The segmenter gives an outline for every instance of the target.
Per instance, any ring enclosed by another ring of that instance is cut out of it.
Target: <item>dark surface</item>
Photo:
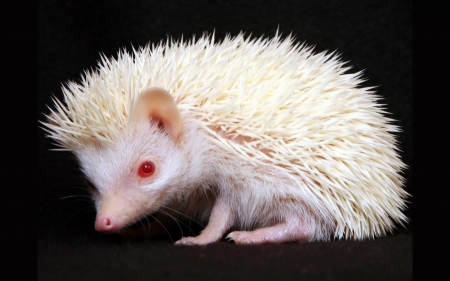
[[[278,26],[285,36],[291,32],[300,40],[316,46],[317,51],[338,50],[344,60],[350,61],[354,71],[365,70],[366,86],[379,86],[378,92],[391,115],[404,130],[399,136],[403,159],[410,168],[405,174],[407,190],[412,194],[412,134],[411,130],[412,64],[412,9],[410,1],[285,1],[281,2],[233,1],[162,2],[142,1],[84,1],[40,1],[38,13],[38,119],[44,120],[42,113],[49,113],[46,104],[51,105],[51,95],[61,98],[61,83],[71,80],[78,80],[83,69],[95,67],[101,51],[107,56],[115,56],[119,48],[143,45],[149,42],[157,42],[167,36],[190,38],[192,34],[201,35],[203,31],[216,31],[216,38],[223,38],[227,32],[236,35],[241,29],[256,36],[273,36]],[[93,225],[95,214],[85,189],[82,175],[71,153],[49,151],[53,146],[40,129],[38,153],[39,160],[38,265],[39,280],[145,280],[183,280],[190,279],[231,280],[272,279],[343,280],[412,280],[412,223],[387,237],[369,241],[337,241],[326,243],[291,244],[241,247],[225,241],[205,247],[175,247],[167,236],[157,240],[132,240],[111,236],[101,236],[94,231]],[[180,234],[172,232],[172,240]],[[412,219],[411,208],[406,214]]]

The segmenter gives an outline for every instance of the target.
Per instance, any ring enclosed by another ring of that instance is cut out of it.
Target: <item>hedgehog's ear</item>
[[[179,111],[173,98],[170,93],[163,89],[159,88],[150,88],[143,91],[138,101],[137,106],[134,113],[134,117],[143,118],[149,118],[156,119],[160,121],[171,136],[172,136],[176,141],[181,130],[181,117]]]

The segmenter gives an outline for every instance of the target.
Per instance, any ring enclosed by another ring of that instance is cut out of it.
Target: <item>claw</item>
[[[174,245],[186,245],[182,242],[184,241],[179,240],[175,242]]]
[[[176,245],[192,245],[195,243],[193,243],[187,239],[185,238],[187,237],[183,238],[179,240],[174,243]]]
[[[225,238],[226,239],[229,241],[234,241],[234,237],[235,233],[233,232],[229,233]]]

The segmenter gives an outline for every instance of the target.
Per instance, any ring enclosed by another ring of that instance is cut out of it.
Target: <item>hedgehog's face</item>
[[[179,167],[182,155],[173,139],[155,122],[142,122],[133,130],[126,130],[113,144],[89,144],[75,152],[80,162],[81,167],[87,178],[95,202],[97,213],[96,230],[101,231],[116,231],[150,213],[155,211],[171,197],[175,190],[178,183],[179,174],[183,172],[183,167]]]
[[[80,162],[81,167],[86,176],[94,198],[97,211],[96,230],[103,232],[110,232],[115,231],[135,222],[142,217],[155,211],[172,197],[179,183],[180,174],[184,173],[183,156],[176,142],[177,135],[173,134],[174,128],[180,128],[179,124],[175,127],[173,120],[166,120],[163,116],[157,119],[152,115],[142,114],[151,118],[137,118],[135,124],[128,129],[123,130],[119,136],[111,143],[91,143],[87,144],[75,152]],[[155,91],[150,91],[146,97],[151,99],[155,95]],[[157,99],[161,93],[156,91]],[[144,106],[140,106],[145,110],[149,110]]]

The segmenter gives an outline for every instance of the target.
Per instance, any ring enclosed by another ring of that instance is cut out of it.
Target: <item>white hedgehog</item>
[[[373,238],[393,231],[395,221],[401,225],[408,220],[402,212],[406,207],[407,192],[402,188],[403,178],[400,174],[405,167],[398,155],[394,133],[400,130],[391,124],[371,88],[359,88],[361,73],[345,74],[349,68],[332,53],[313,54],[312,48],[297,43],[289,36],[283,40],[277,33],[273,39],[249,39],[242,33],[232,39],[229,35],[221,43],[214,43],[214,36],[204,35],[198,40],[162,43],[134,50],[134,54],[119,52],[117,60],[103,57],[96,72],[85,72],[81,84],[70,82],[63,89],[65,104],[55,99],[56,110],[51,110],[45,129],[61,148],[75,153],[91,186],[97,212],[95,227],[99,232],[117,232],[150,214],[159,212],[185,216],[208,222],[199,236],[181,238],[176,244],[206,244],[219,241],[224,235],[238,244],[278,243],[292,241],[329,240],[333,238]]]

